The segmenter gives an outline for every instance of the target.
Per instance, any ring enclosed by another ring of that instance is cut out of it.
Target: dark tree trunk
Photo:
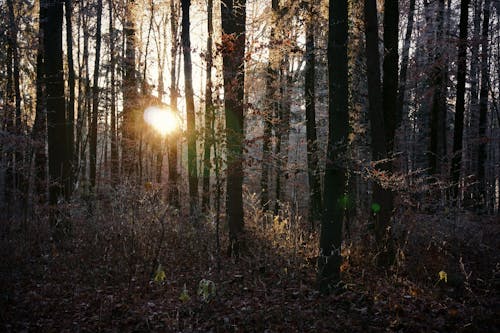
[[[245,34],[246,0],[228,0],[221,7],[222,30],[223,34],[222,40],[223,46],[222,50],[223,64],[224,92],[227,150],[227,176],[226,209],[229,229],[230,247],[229,252],[235,256],[239,256],[240,238],[244,224],[242,191],[243,173],[243,144],[244,130],[243,126],[244,98],[244,76]]]
[[[347,166],[347,149],[349,129],[349,116],[348,105],[349,101],[347,45],[348,41],[348,0],[329,0],[328,63],[329,93],[329,128],[324,190],[324,202],[325,210],[322,217],[320,241],[320,254],[318,262],[318,281],[320,292],[327,293],[333,288],[340,278],[342,227],[345,214],[347,197],[346,196]]]
[[[63,195],[64,185],[68,175],[69,163],[66,134],[67,133],[64,86],[63,69],[62,34],[63,8],[63,3],[61,0],[55,1],[44,0],[40,3],[46,11],[46,20],[42,22],[44,35],[44,50],[46,89],[47,123],[48,127],[49,178],[49,202],[52,207],[50,219],[53,226],[56,227],[55,208],[61,195]]]
[[[388,158],[388,140],[384,114],[381,85],[380,72],[379,38],[376,0],[365,0],[364,12],[365,20],[366,53],[367,65],[368,92],[369,108],[369,116],[371,128],[371,139],[372,159],[376,162],[375,169],[381,173],[387,172],[391,172],[391,163],[387,161],[377,162]],[[372,209],[376,220],[375,227],[375,234],[378,245],[382,247],[385,246],[386,228],[390,221],[392,213],[393,201],[393,193],[388,189],[383,187],[381,179],[375,179],[373,186],[372,201]],[[384,79],[394,79],[389,76],[384,76]]]
[[[98,85],[99,77],[100,60],[101,38],[101,29],[102,7],[102,0],[97,0],[97,7],[96,40],[96,49],[93,78],[92,97],[92,119],[90,129],[90,144],[89,148],[90,172],[90,181],[92,188],[95,188],[97,175],[96,173],[97,169],[97,133],[98,125],[99,103],[99,89]]]
[[[67,183],[66,193],[68,197],[72,190],[75,183],[76,169],[77,167],[74,163],[76,160],[74,156],[75,152],[75,137],[74,133],[75,105],[75,74],[73,58],[73,40],[72,17],[73,9],[72,0],[65,0],[66,37],[67,53],[68,79],[69,97],[67,105],[67,130],[68,150],[68,154],[71,158],[71,169],[70,178]]]
[[[132,179],[133,173],[136,172],[136,162],[137,156],[135,156],[137,135],[136,113],[135,110],[137,103],[137,81],[135,69],[135,24],[132,15],[132,8],[135,4],[135,0],[128,0],[126,6],[126,14],[124,31],[126,46],[124,65],[123,94],[124,103],[123,110],[122,135],[122,163],[123,175]]]
[[[187,131],[188,143],[188,178],[190,202],[190,210],[192,214],[196,212],[198,204],[198,188],[197,167],[196,128],[192,79],[192,70],[191,53],[190,34],[189,30],[190,26],[190,19],[189,17],[191,0],[182,0],[182,30],[181,37],[183,49],[184,63],[185,92],[186,100]]]
[[[35,179],[35,186],[38,203],[45,203],[47,198],[47,163],[46,148],[47,130],[46,107],[45,103],[44,64],[43,57],[44,53],[43,40],[44,36],[43,29],[43,25],[41,25],[38,37],[37,62],[36,73],[36,112],[35,119],[32,131],[32,139],[34,142],[34,157]],[[39,22],[43,22],[45,19],[45,8],[41,5],[39,15]]]
[[[309,183],[309,221],[313,229],[316,222],[321,217],[322,205],[319,162],[318,153],[318,146],[316,128],[316,117],[315,70],[316,65],[315,50],[315,18],[316,8],[314,0],[309,2],[309,10],[306,25],[306,54],[305,77],[305,100],[307,151],[308,179]]]
[[[479,134],[478,157],[478,176],[480,199],[482,207],[486,207],[487,194],[488,192],[485,168],[486,168],[486,147],[488,138],[486,137],[488,105],[488,86],[490,78],[489,79],[488,48],[488,37],[490,14],[490,0],[485,0],[483,11],[483,15],[481,49],[481,83],[479,109]]]
[[[210,207],[210,180],[211,158],[211,148],[213,144],[212,139],[213,135],[212,130],[214,126],[214,109],[212,97],[212,79],[213,53],[212,49],[213,43],[212,37],[213,33],[213,0],[208,0],[207,9],[208,16],[207,21],[208,34],[206,56],[206,77],[207,79],[205,93],[205,130],[204,147],[203,170],[203,189],[202,208],[206,213]]]
[[[171,62],[170,74],[171,78],[170,93],[170,105],[173,112],[178,112],[177,107],[177,97],[178,91],[176,70],[177,66],[178,36],[177,32],[178,14],[178,9],[175,5],[175,0],[170,0],[170,6],[171,16],[170,20],[171,24],[172,41],[171,54]],[[168,145],[168,165],[169,175],[168,173],[169,185],[168,198],[171,205],[175,207],[179,207],[178,175],[177,166],[177,157],[178,153],[177,144],[178,135],[173,135],[169,138]]]
[[[435,52],[430,77],[432,84],[432,100],[430,124],[431,125],[430,152],[430,175],[442,175],[443,171],[443,161],[446,155],[446,130],[445,121],[446,117],[445,88],[445,64],[442,45],[443,35],[444,11],[444,0],[438,0],[438,9],[436,15],[437,30],[436,37]]]
[[[110,109],[111,117],[110,121],[111,147],[111,179],[113,184],[116,184],[119,178],[119,163],[118,156],[117,123],[116,107],[115,72],[115,35],[114,31],[113,8],[113,0],[108,0],[109,12],[109,20],[110,48],[110,70],[111,80],[110,84],[111,94]]]
[[[463,132],[464,123],[465,101],[465,89],[467,66],[467,52],[468,20],[469,0],[462,0],[460,8],[459,38],[458,45],[457,85],[454,127],[453,152],[451,174],[452,178],[453,194],[454,199],[458,201],[459,195],[459,185],[461,165]]]

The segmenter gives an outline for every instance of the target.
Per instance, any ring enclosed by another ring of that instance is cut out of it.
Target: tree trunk
[[[44,53],[43,41],[44,37],[43,28],[43,24],[39,27],[38,40],[37,56],[36,79],[36,112],[35,119],[32,131],[32,139],[34,142],[34,157],[35,179],[35,186],[37,197],[37,202],[41,204],[45,203],[47,198],[47,159],[46,152],[47,126],[45,96],[44,67],[44,63],[43,59]],[[39,15],[39,22],[43,22],[45,19],[45,8],[41,5]]]
[[[66,135],[67,131],[66,123],[65,100],[63,70],[62,33],[63,9],[63,4],[61,0],[56,1],[42,0],[41,5],[46,9],[46,19],[43,23],[44,39],[45,76],[46,80],[46,99],[48,131],[49,175],[49,202],[52,207],[50,218],[53,228],[57,225],[56,220],[55,211],[59,198],[63,194],[64,186],[68,173],[69,162]]]
[[[124,103],[123,110],[122,135],[122,163],[123,175],[132,179],[133,173],[137,172],[136,165],[136,161],[137,157],[135,156],[137,135],[136,113],[135,111],[137,104],[137,81],[135,69],[135,25],[132,12],[135,4],[135,0],[128,0],[126,6],[126,14],[124,31],[126,46],[126,53],[124,61],[123,96]]]
[[[68,150],[68,154],[71,158],[71,169],[70,178],[67,183],[66,191],[68,195],[72,192],[75,182],[76,173],[75,172],[77,166],[74,165],[75,157],[74,159],[75,150],[74,146],[75,142],[74,128],[75,110],[75,74],[73,58],[73,40],[72,17],[73,9],[72,0],[65,0],[66,37],[67,53],[68,79],[69,97],[67,105],[67,130]]]
[[[228,221],[230,244],[229,253],[238,256],[240,248],[240,236],[243,230],[244,223],[242,190],[243,176],[243,147],[244,129],[243,125],[244,97],[244,81],[245,75],[244,71],[246,0],[228,0],[221,8],[222,30],[222,46],[224,89],[227,151],[227,175],[226,212]]]
[[[108,0],[109,12],[109,24],[110,46],[110,70],[111,80],[110,84],[111,92],[110,111],[111,115],[110,123],[111,129],[110,128],[111,138],[111,150],[110,154],[111,162],[111,180],[113,184],[116,184],[119,178],[119,163],[118,156],[117,123],[116,106],[115,73],[115,35],[114,31],[113,8],[113,0]]]
[[[481,83],[479,109],[479,134],[478,157],[478,176],[480,199],[480,203],[485,209],[486,205],[487,195],[488,192],[485,167],[486,167],[486,147],[488,139],[486,136],[488,107],[488,88],[489,80],[488,47],[489,43],[488,38],[490,11],[490,0],[485,0],[484,2],[483,15],[481,49]]]
[[[371,128],[371,138],[372,160],[376,163],[375,168],[379,173],[383,174],[391,171],[390,162],[386,161],[379,162],[388,158],[387,137],[383,105],[380,72],[380,65],[378,25],[376,0],[365,0],[364,12],[365,20],[366,53],[367,69],[369,110],[369,116]],[[386,228],[390,221],[392,213],[392,192],[381,184],[382,179],[375,179],[373,184],[372,203],[371,207],[376,220],[375,227],[375,233],[377,242],[379,246],[383,246],[386,235]]]
[[[404,106],[405,95],[406,87],[407,74],[409,59],[409,53],[414,22],[415,2],[417,0],[410,0],[407,26],[402,53],[401,67],[399,79],[398,106],[398,110],[396,116],[398,122],[401,122],[403,118]]]
[[[322,205],[319,162],[318,153],[318,146],[316,128],[316,117],[315,70],[316,65],[315,50],[315,21],[316,6],[315,1],[309,1],[309,10],[306,25],[306,50],[305,81],[304,85],[305,91],[306,132],[307,144],[307,160],[309,188],[309,221],[313,229],[317,220],[321,217]]]
[[[90,181],[92,188],[95,188],[97,175],[96,176],[97,166],[97,133],[98,125],[99,103],[99,89],[98,85],[99,77],[100,57],[101,41],[101,29],[102,7],[102,0],[97,0],[97,12],[96,35],[96,53],[94,67],[92,94],[92,118],[90,130],[90,144],[89,148],[90,164]]]
[[[263,152],[262,163],[261,186],[261,204],[263,211],[267,212],[270,208],[270,199],[269,194],[270,190],[269,185],[270,181],[269,177],[271,168],[271,153],[272,149],[271,138],[278,107],[277,79],[276,63],[278,55],[277,56],[276,45],[277,44],[275,27],[277,23],[277,14],[279,7],[279,0],[271,0],[272,18],[270,33],[270,37],[269,58],[267,67],[266,82],[266,108],[263,114],[264,131],[263,136]]]
[[[349,101],[348,78],[348,59],[347,54],[348,32],[348,0],[329,0],[328,61],[329,95],[329,128],[324,190],[324,203],[325,209],[322,219],[320,241],[320,254],[318,262],[318,281],[320,292],[328,293],[340,279],[342,228],[346,207],[347,157],[347,149],[349,129],[349,116],[348,105]]]
[[[197,166],[196,131],[196,127],[192,78],[191,46],[190,41],[190,19],[189,17],[191,0],[182,0],[182,30],[181,37],[183,49],[184,63],[185,92],[186,102],[187,129],[188,149],[188,180],[189,186],[190,208],[191,215],[196,212],[198,204],[198,189]]]
[[[460,7],[459,39],[458,44],[457,86],[455,111],[453,148],[452,165],[451,173],[453,190],[453,196],[455,200],[459,200],[459,187],[461,164],[464,119],[465,105],[465,89],[467,66],[467,52],[468,20],[469,0],[462,0]]]
[[[205,104],[205,130],[204,147],[203,170],[203,190],[202,207],[205,213],[210,209],[210,180],[211,158],[211,148],[213,144],[212,140],[213,134],[211,133],[214,125],[214,107],[212,97],[212,79],[213,53],[212,49],[213,45],[212,34],[213,36],[213,0],[208,0],[207,7],[207,12],[208,16],[207,21],[208,34],[206,56],[206,75]]]
[[[170,104],[172,111],[177,113],[177,97],[178,91],[176,70],[177,66],[178,34],[177,35],[178,9],[175,5],[175,0],[170,0],[171,22],[172,43],[171,52],[171,62],[170,74],[171,78],[170,93]],[[179,207],[179,193],[177,185],[178,181],[177,160],[178,151],[177,146],[177,135],[173,135],[169,138],[168,147],[168,166],[169,172],[168,176],[169,182],[169,193],[168,197],[170,204],[175,207]]]

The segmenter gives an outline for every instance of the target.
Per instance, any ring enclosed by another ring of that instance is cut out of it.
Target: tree
[[[125,53],[124,66],[123,91],[123,103],[122,142],[122,168],[125,176],[131,177],[135,169],[136,159],[134,155],[135,150],[135,143],[137,136],[135,124],[136,120],[136,113],[135,109],[137,104],[137,81],[135,67],[135,28],[134,19],[132,14],[135,0],[127,0],[125,9],[126,13],[124,30],[126,49]]]
[[[98,86],[100,62],[101,36],[101,28],[102,6],[102,0],[97,0],[96,8],[97,10],[96,37],[96,48],[93,79],[92,96],[92,118],[90,130],[90,145],[89,149],[90,169],[90,182],[93,189],[96,184],[97,155],[97,134],[98,124],[99,102],[99,86]]]
[[[306,51],[305,80],[304,85],[305,93],[307,152],[308,180],[309,182],[309,220],[312,228],[314,228],[314,222],[320,218],[322,205],[319,162],[318,155],[316,124],[316,104],[315,83],[316,79],[315,72],[315,20],[314,22],[316,8],[315,1],[311,0],[308,4],[308,16],[306,19]]]
[[[186,101],[187,130],[188,144],[188,176],[190,203],[190,209],[192,214],[195,212],[198,204],[198,189],[197,166],[196,131],[196,127],[193,92],[192,79],[191,45],[190,40],[190,22],[189,13],[191,1],[189,0],[181,0],[182,10],[182,28],[181,39],[183,48],[184,64],[185,93]]]
[[[488,104],[488,87],[490,79],[489,77],[488,50],[488,37],[490,14],[490,0],[484,0],[483,15],[481,47],[481,82],[479,108],[479,134],[478,157],[478,172],[477,176],[479,184],[479,191],[481,199],[481,204],[486,208],[486,199],[488,191],[485,168],[486,168],[486,147],[487,139],[486,135]]]
[[[210,208],[210,180],[211,158],[211,152],[214,122],[214,107],[212,97],[212,85],[213,48],[213,0],[208,0],[207,5],[207,28],[208,32],[206,52],[206,75],[205,104],[205,130],[204,147],[203,170],[203,187],[202,208],[206,211]]]
[[[318,282],[320,291],[327,294],[340,279],[342,228],[347,200],[346,191],[347,172],[346,157],[349,129],[349,107],[347,43],[348,39],[348,0],[329,0],[329,9],[328,50],[329,112],[329,128],[324,189],[324,202],[325,210],[322,217],[320,241],[320,254],[318,262]]]
[[[110,52],[110,72],[111,80],[110,84],[111,94],[110,106],[111,146],[111,179],[113,184],[116,184],[119,176],[118,142],[117,133],[117,120],[116,109],[115,68],[116,64],[115,61],[115,36],[113,15],[113,0],[108,0],[109,12],[109,37],[110,39],[109,44]]]
[[[44,8],[46,20],[41,23],[43,28],[44,38],[44,67],[46,91],[46,98],[48,137],[49,173],[49,204],[54,208],[51,212],[50,220],[53,226],[56,226],[56,218],[54,210],[63,192],[65,183],[69,170],[69,162],[66,135],[67,132],[63,70],[62,36],[63,2],[60,0],[56,1],[42,0],[41,5]]]
[[[459,37],[458,46],[457,84],[456,103],[454,125],[453,151],[451,173],[454,199],[458,201],[459,193],[459,185],[461,165],[463,132],[464,124],[465,100],[465,89],[467,65],[467,45],[469,0],[462,0],[460,7]]]
[[[268,211],[270,208],[269,185],[270,179],[270,161],[272,148],[271,139],[273,129],[274,119],[278,111],[278,103],[279,94],[277,93],[278,89],[276,81],[277,79],[276,63],[278,58],[276,48],[277,44],[276,35],[276,29],[279,1],[277,0],[272,0],[271,3],[272,14],[271,16],[272,20],[269,40],[269,56],[266,75],[266,92],[265,101],[266,109],[263,115],[264,132],[263,135],[263,152],[262,163],[261,186],[261,206],[264,211]]]
[[[242,190],[243,176],[243,142],[244,130],[243,125],[244,97],[244,80],[245,76],[244,69],[245,41],[246,0],[227,0],[221,7],[222,31],[222,47],[225,111],[227,155],[226,213],[229,227],[230,249],[230,254],[239,255],[241,236],[244,223]]]
[[[67,58],[68,74],[68,79],[69,97],[67,103],[67,130],[68,150],[68,154],[71,158],[71,166],[70,177],[66,185],[67,186],[66,190],[67,194],[71,193],[75,182],[76,171],[77,167],[74,163],[78,160],[74,158],[75,150],[74,120],[75,116],[75,74],[73,58],[73,32],[72,17],[73,9],[72,0],[65,0],[65,11],[66,33]]]
[[[170,74],[171,78],[170,93],[170,106],[173,112],[177,112],[177,98],[178,90],[176,70],[177,66],[178,34],[177,26],[178,20],[178,9],[175,5],[176,0],[170,0],[170,12],[171,16],[170,18],[172,39],[171,48],[171,61]],[[168,143],[168,166],[169,172],[168,176],[169,182],[169,202],[175,207],[179,207],[179,195],[177,185],[178,180],[177,161],[177,156],[178,152],[177,145],[177,136],[172,136]]]

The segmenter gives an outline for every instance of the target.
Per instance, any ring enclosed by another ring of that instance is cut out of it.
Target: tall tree
[[[271,6],[272,12],[271,19],[270,38],[269,56],[266,75],[266,99],[265,103],[266,107],[263,116],[264,131],[263,136],[263,152],[262,163],[261,186],[261,205],[263,210],[266,211],[270,209],[269,185],[270,181],[269,177],[271,168],[270,161],[272,148],[271,139],[273,128],[274,119],[276,115],[278,106],[278,89],[276,81],[277,77],[276,65],[277,59],[277,52],[276,29],[279,1],[277,0],[271,0]]]
[[[102,8],[102,0],[97,0],[96,7],[97,12],[96,35],[95,34],[96,42],[96,48],[93,79],[92,96],[92,119],[90,129],[90,144],[89,148],[90,172],[90,182],[92,187],[94,188],[96,184],[97,156],[97,133],[98,125],[99,103],[99,85],[98,87],[99,79],[100,58],[101,42],[101,30]]]
[[[385,172],[390,171],[390,163],[386,159],[388,158],[387,133],[384,114],[381,84],[380,71],[379,39],[376,0],[365,0],[364,10],[366,49],[367,72],[368,86],[369,114],[371,129],[371,142],[372,158],[376,163],[376,169],[380,172]],[[372,207],[376,216],[375,234],[380,246],[384,236],[384,229],[391,217],[392,211],[392,195],[391,191],[383,187],[380,179],[376,179],[373,185],[372,202]]]
[[[244,69],[245,41],[246,0],[227,0],[221,7],[222,31],[222,40],[223,46],[222,50],[223,64],[224,94],[227,150],[227,178],[226,201],[226,213],[228,221],[230,244],[229,252],[237,256],[240,249],[240,235],[243,230],[244,223],[242,190],[243,174],[243,144],[244,130],[243,126],[244,98],[244,80],[245,76]]]
[[[181,39],[183,48],[185,89],[186,106],[187,126],[188,148],[188,178],[191,214],[196,211],[198,204],[198,187],[197,168],[196,127],[192,78],[192,63],[191,58],[190,27],[190,0],[181,0],[182,10],[182,28]]]
[[[75,181],[76,170],[77,166],[73,163],[77,160],[74,158],[75,150],[74,120],[75,118],[75,74],[73,56],[73,30],[72,19],[73,7],[72,0],[65,0],[65,11],[66,33],[67,60],[68,72],[68,81],[69,95],[67,103],[67,129],[68,151],[69,156],[71,156],[71,166],[70,177],[66,185],[66,191],[68,195],[71,192]]]
[[[401,67],[399,79],[398,106],[398,110],[396,115],[398,123],[399,121],[400,123],[403,117],[404,103],[406,89],[407,71],[408,71],[409,57],[410,46],[413,29],[414,22],[415,4],[416,0],[410,0],[408,12],[408,17],[407,26],[402,53]]]
[[[488,87],[490,79],[488,59],[489,47],[488,35],[490,16],[490,0],[484,0],[483,15],[481,47],[481,80],[479,110],[479,139],[480,141],[478,147],[478,173],[479,191],[481,198],[481,205],[486,206],[487,195],[488,191],[485,168],[486,168],[486,151],[487,137],[486,137],[488,105]]]
[[[117,131],[116,97],[116,92],[115,88],[116,84],[115,79],[115,40],[114,21],[113,4],[113,0],[108,0],[109,18],[109,36],[110,40],[109,44],[110,52],[110,74],[111,78],[110,87],[111,90],[110,111],[111,151],[111,177],[112,183],[116,184],[119,176],[118,144]]]
[[[207,29],[208,31],[206,57],[206,77],[205,102],[205,128],[204,147],[203,170],[203,190],[202,207],[206,212],[210,205],[210,174],[211,164],[212,130],[214,126],[214,107],[212,97],[212,78],[213,56],[213,0],[208,0],[207,5]]]
[[[453,151],[451,173],[453,185],[453,195],[455,200],[457,200],[459,196],[459,185],[462,154],[462,148],[464,121],[465,103],[465,89],[467,66],[467,46],[468,24],[468,18],[469,4],[470,0],[462,0],[460,7],[459,37],[458,44],[457,86],[454,127]]]
[[[176,68],[177,68],[178,36],[178,6],[176,6],[176,0],[170,0],[170,18],[172,39],[171,46],[170,88],[170,106],[173,111],[177,113],[177,104],[178,88]],[[168,147],[168,168],[169,172],[168,176],[169,182],[169,202],[175,207],[179,207],[178,179],[177,160],[178,151],[177,140],[177,135],[173,135],[169,138]]]
[[[45,18],[45,7],[40,5],[39,14],[39,26],[36,71],[36,114],[31,136],[35,143],[33,148],[34,152],[35,184],[37,198],[39,203],[45,203],[47,198],[47,161],[46,150],[47,128],[45,97],[44,66],[43,55],[44,57],[44,49],[43,45],[44,35],[43,31]]]
[[[327,294],[340,279],[342,228],[347,200],[346,193],[347,171],[346,158],[349,129],[349,120],[348,59],[347,54],[348,32],[348,0],[329,0],[328,58],[329,104],[329,129],[324,188],[324,202],[325,210],[322,217],[320,241],[320,254],[318,262],[318,282],[320,291]]]
[[[124,66],[123,91],[123,105],[122,140],[122,168],[125,176],[131,177],[136,169],[136,159],[134,155],[137,137],[135,119],[136,121],[135,107],[137,103],[137,86],[135,52],[135,26],[133,14],[133,9],[135,4],[135,0],[127,0],[125,11],[126,13],[124,30],[126,49],[125,53]]]
[[[442,41],[444,36],[443,32],[444,28],[444,0],[439,0],[437,4],[438,6],[436,14],[436,41],[434,57],[430,77],[432,88],[431,116],[430,121],[431,128],[430,147],[430,171],[431,175],[442,174],[443,170],[443,160],[446,155],[446,96],[445,94],[446,90],[444,86],[445,82],[445,63],[444,50]]]
[[[316,97],[315,88],[316,79],[315,72],[316,63],[315,50],[315,23],[316,3],[314,0],[310,0],[308,4],[308,14],[306,18],[306,49],[305,80],[304,84],[305,94],[307,150],[308,180],[309,184],[309,220],[312,228],[314,228],[314,222],[320,218],[322,206],[319,162],[318,153],[318,148],[316,128],[316,105],[315,101]]]
[[[59,197],[63,194],[64,184],[68,174],[69,168],[69,159],[67,155],[66,124],[65,96],[64,89],[62,39],[63,3],[61,0],[54,1],[48,0],[41,0],[41,7],[45,9],[46,19],[41,23],[43,27],[44,37],[44,60],[48,135],[49,173],[49,204],[54,207],[57,205]],[[54,210],[51,210],[51,214],[50,218],[53,225],[56,225]]]

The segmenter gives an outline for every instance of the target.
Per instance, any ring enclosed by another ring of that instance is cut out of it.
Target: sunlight
[[[158,132],[162,135],[167,135],[175,131],[179,128],[179,122],[177,116],[169,109],[163,107],[153,106],[149,106],[144,112],[144,120]]]

